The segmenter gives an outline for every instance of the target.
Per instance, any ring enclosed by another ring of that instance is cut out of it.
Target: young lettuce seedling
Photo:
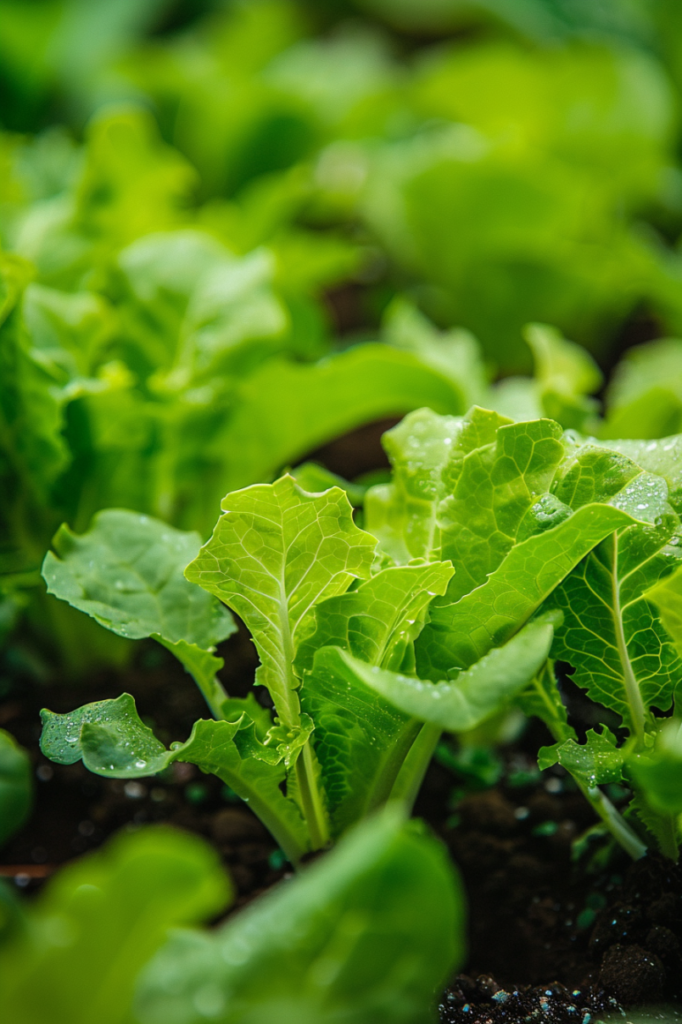
[[[287,475],[273,484],[255,485],[227,496],[213,536],[199,552],[197,535],[184,535],[148,518],[112,509],[99,515],[89,533],[77,538],[63,527],[43,568],[49,591],[96,617],[100,623],[127,636],[154,636],[180,658],[201,687],[215,718],[196,722],[189,740],[166,749],[139,719],[131,696],[90,704],[64,716],[43,711],[42,749],[61,764],[81,760],[95,773],[117,777],[137,777],[159,772],[175,761],[188,761],[219,776],[250,804],[294,863],[307,851],[324,847],[359,819],[393,798],[412,802],[440,731],[422,724],[410,708],[399,711],[361,677],[415,671],[415,645],[435,595],[445,595],[454,570],[448,559],[416,557],[403,566],[375,558],[376,538],[356,526],[346,494],[336,486],[318,494],[305,492]],[[452,728],[469,728],[484,719],[529,682],[547,658],[552,638],[551,618],[530,623],[501,648],[468,665],[460,680],[422,684],[428,699],[447,707]],[[275,718],[250,695],[245,701],[227,697],[214,676],[221,663],[212,653],[212,645],[228,633],[232,623],[217,598],[237,613],[250,630],[261,661],[254,681],[269,690]],[[183,556],[189,563],[182,577]]]
[[[667,713],[682,674],[682,612],[680,496],[680,439],[653,442],[596,442],[565,432],[549,419],[515,424],[492,413],[474,410],[465,418],[440,417],[425,410],[412,414],[386,435],[386,446],[394,465],[394,482],[368,493],[365,504],[366,522],[393,560],[405,562],[414,555],[452,560],[456,569],[444,596],[433,599],[429,621],[415,644],[417,675],[434,679],[456,673],[462,687],[474,659],[493,659],[507,640],[537,611],[556,615],[552,657],[571,663],[574,682],[620,718],[630,738],[620,747],[608,730],[590,731],[582,745],[567,718],[550,660],[516,699],[524,711],[544,720],[557,743],[540,751],[541,768],[559,761],[570,773],[618,840],[635,858],[645,853],[646,844],[609,802],[599,785],[624,780],[636,791],[632,807],[665,854],[677,858],[682,807],[682,744],[676,724],[660,728],[652,709]],[[412,676],[372,668],[344,655],[347,671],[403,710],[438,728],[456,729],[448,699],[433,700],[439,691]]]

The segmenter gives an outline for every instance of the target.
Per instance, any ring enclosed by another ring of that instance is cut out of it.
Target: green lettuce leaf
[[[466,731],[477,726],[521,690],[540,669],[548,656],[553,637],[553,628],[557,621],[549,615],[531,622],[503,646],[493,649],[467,670],[463,671],[451,682],[432,683],[366,664],[338,648],[328,648],[317,653],[315,663],[318,674],[334,672],[351,685],[360,683],[379,694],[405,714],[449,731]]]
[[[392,810],[357,828],[339,847],[285,886],[276,889],[213,933],[177,932],[141,976],[135,1007],[142,1024],[199,1024],[208,1015],[219,1024],[233,1024],[248,1017],[251,1024],[271,1024],[275,1020],[288,1024],[328,1024],[345,1018],[360,1024],[415,1024],[435,1020],[434,995],[463,958],[461,891],[442,849]]]
[[[654,812],[664,816],[677,815],[682,814],[682,724],[676,720],[664,723],[659,730],[652,749],[640,754],[633,754],[628,763],[628,767],[646,801]]]
[[[607,438],[655,439],[678,433],[682,426],[682,342],[676,339],[665,339],[641,345],[627,351],[615,371],[607,392],[607,415],[600,434]]]
[[[465,455],[479,446],[493,442],[497,428],[509,421],[495,413],[476,408],[463,418],[451,416],[440,416],[428,409],[419,409],[405,417],[397,426],[384,434],[382,441],[391,461],[393,472],[392,483],[369,488],[365,501],[366,527],[378,537],[382,548],[394,561],[403,564],[414,558],[438,558],[442,549],[440,511],[440,504],[449,492],[445,473],[451,462],[458,464]]]
[[[598,391],[602,381],[602,375],[596,363],[585,349],[567,340],[554,328],[544,324],[531,323],[524,329],[524,336],[533,353],[535,368],[535,386],[545,415],[559,422],[563,427],[586,431],[596,419],[598,404],[595,399],[588,397]]]
[[[452,380],[454,386],[461,390],[461,406],[465,409],[482,402],[487,390],[486,370],[482,360],[480,348],[475,339],[468,331],[457,329],[442,333],[437,330],[407,298],[400,297],[392,302],[384,315],[382,340],[396,348],[416,354],[425,363]]]
[[[621,781],[626,752],[616,747],[616,739],[605,727],[600,733],[592,729],[588,730],[585,743],[578,743],[571,737],[559,743],[541,748],[538,755],[538,765],[541,771],[558,763],[572,775],[589,787]]]
[[[411,643],[423,625],[425,611],[435,595],[444,593],[453,570],[449,563],[435,563],[386,568],[351,591],[323,601],[316,606],[302,625],[300,641],[295,664],[300,676],[311,669],[316,651],[327,646],[339,646],[369,664],[395,668],[400,667]]]
[[[648,590],[674,571],[682,561],[680,522],[666,503],[667,491],[661,478],[649,476],[637,494],[638,500],[633,509],[634,516],[650,519],[655,525],[633,525],[619,529],[590,553],[556,590],[549,604],[563,610],[564,622],[557,632],[553,656],[569,662],[575,669],[573,681],[606,707],[618,713],[641,744],[646,729],[653,725],[650,709],[668,710],[682,671],[682,662],[654,604],[645,596]]]
[[[295,666],[302,679],[301,706],[316,722],[312,741],[319,763],[333,835],[337,835],[388,798],[400,768],[419,731],[418,725],[377,695],[368,693],[364,685],[354,686],[334,666],[321,658],[320,649],[337,645],[368,664],[400,669],[405,661],[413,664],[413,640],[422,627],[428,605],[436,593],[443,593],[453,570],[447,562],[386,568],[351,591],[318,604],[304,625]]]
[[[133,697],[123,693],[119,698],[89,704],[67,714],[56,714],[46,709],[41,712],[43,727],[40,746],[45,755],[58,763],[69,764],[81,760],[92,773],[113,778],[139,778],[157,774],[176,761],[193,763],[205,772],[217,775],[251,806],[294,862],[310,847],[304,820],[295,801],[284,794],[289,764],[296,754],[291,748],[291,739],[272,729],[264,734],[262,708],[254,712],[250,701],[228,701],[231,721],[200,720],[195,723],[190,738],[184,743],[174,743],[169,751],[139,718]],[[304,723],[299,748],[309,737],[311,723]]]
[[[224,459],[225,450],[231,454],[222,483],[223,490],[237,488],[270,476],[326,442],[359,426],[382,417],[398,415],[425,404],[442,412],[463,413],[465,409],[460,392],[444,374],[429,367],[414,354],[375,344],[363,344],[309,366],[276,359],[270,360],[240,385],[233,414],[212,441],[206,453]]]
[[[52,540],[56,553],[50,552],[45,557],[43,573],[49,592],[88,614],[105,627],[122,636],[137,639],[157,634],[173,644],[182,640],[208,649],[234,632],[236,628],[229,612],[203,590],[184,579],[183,569],[197,555],[201,542],[198,534],[179,531],[158,520],[123,509],[108,509],[96,514],[89,532],[77,536],[64,524]]]
[[[490,546],[500,555],[508,549],[497,565],[486,555],[484,533],[477,530],[481,557],[477,576],[469,575],[475,588],[453,602],[448,595],[432,604],[431,621],[417,642],[417,663],[421,674],[434,678],[472,664],[493,647],[505,642],[540,606],[560,583],[590,551],[616,529],[641,517],[640,496],[648,495],[648,475],[638,474],[635,466],[629,481],[623,481],[618,477],[610,489],[616,491],[610,495],[595,490],[589,474],[585,483],[580,474],[556,494],[547,491],[544,499],[531,504],[538,495],[521,488],[521,508],[511,501],[510,518],[519,533],[516,545],[509,534],[493,535]],[[462,495],[462,529],[455,535],[464,557],[463,543],[470,529],[466,522]],[[575,512],[562,500],[562,496],[580,505]],[[643,478],[644,491],[638,491],[637,480]],[[460,558],[454,559],[457,580]],[[484,512],[480,518],[484,524],[490,516]],[[473,528],[477,529],[478,523],[474,517]]]
[[[221,506],[226,514],[219,519],[212,537],[185,570],[186,579],[199,585],[229,605],[249,627],[261,660],[256,682],[268,687],[281,722],[290,728],[299,722],[297,689],[299,683],[292,669],[302,620],[316,603],[345,591],[353,579],[369,577],[376,540],[354,526],[351,507],[344,493],[336,487],[317,495],[302,491],[291,477],[285,476],[273,484],[256,485],[227,495]]]
[[[183,570],[199,549],[201,542],[198,534],[179,531],[158,520],[126,510],[108,509],[96,514],[88,532],[76,536],[64,523],[53,539],[56,554],[48,551],[43,564],[43,575],[49,592],[89,615],[104,627],[121,636],[133,639],[152,637],[172,652],[196,681],[213,712],[218,718],[226,695],[216,677],[224,662],[212,654],[214,646],[235,632],[236,626],[228,610],[204,591],[185,579]]]
[[[173,928],[198,924],[220,912],[231,897],[231,889],[214,850],[196,836],[167,828],[153,827],[131,834],[121,834],[101,850],[64,867],[27,909],[25,927],[0,947],[0,1004],[4,1018],[15,1024],[36,1024],[39,1020],[56,1024],[130,1024],[135,979],[141,968],[164,942]]]

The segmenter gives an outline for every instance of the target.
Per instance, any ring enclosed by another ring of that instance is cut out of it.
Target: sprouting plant
[[[451,559],[456,570],[444,595],[433,600],[428,623],[415,644],[417,676],[434,680],[465,671],[471,663],[510,638],[532,615],[556,613],[551,657],[515,699],[523,710],[544,720],[556,743],[540,751],[541,768],[559,761],[571,774],[615,837],[635,857],[643,855],[650,840],[676,860],[681,836],[679,816],[682,811],[682,747],[676,722],[667,724],[659,716],[670,711],[682,674],[681,500],[682,443],[678,437],[649,442],[598,441],[560,430],[550,419],[513,424],[476,409],[463,419],[440,417],[426,411],[412,414],[385,437],[395,469],[392,484],[369,491],[365,499],[366,525],[378,535],[384,550],[399,562],[417,556]],[[343,655],[354,674],[397,706],[437,728],[456,729],[458,720],[450,719],[446,701],[433,701],[434,689],[417,678],[375,669]],[[574,683],[621,720],[619,740],[606,728],[589,731],[583,743],[569,722],[554,675],[556,658],[572,666]],[[600,785],[624,781],[635,794],[625,818],[613,807]]]
[[[307,851],[324,847],[353,823],[393,798],[412,803],[439,732],[394,707],[359,679],[351,666],[357,661],[371,672],[414,671],[416,643],[435,595],[444,595],[454,572],[451,561],[418,557],[403,565],[376,559],[376,537],[356,526],[346,494],[336,486],[321,493],[306,493],[287,475],[273,484],[255,485],[227,496],[212,538],[199,550],[199,537],[170,529],[157,521],[114,509],[99,514],[88,534],[79,537],[62,527],[43,566],[48,589],[123,636],[154,636],[180,658],[199,685],[215,718],[196,722],[189,740],[166,749],[138,718],[130,695],[88,705],[64,716],[44,711],[43,751],[55,760],[67,764],[82,758],[88,768],[104,776],[137,777],[161,771],[174,761],[189,761],[225,780],[261,818],[294,863]],[[529,681],[547,657],[552,636],[551,617],[527,625],[502,648],[469,665],[457,683],[425,684],[450,710],[450,720],[462,729],[478,723]],[[269,692],[275,716],[251,694],[245,700],[227,697],[215,675],[223,663],[212,654],[213,645],[229,633],[233,623],[220,600],[238,614],[250,631],[261,661],[254,682]]]

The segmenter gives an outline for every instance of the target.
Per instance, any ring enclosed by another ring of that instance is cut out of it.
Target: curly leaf
[[[569,738],[560,743],[541,748],[538,755],[538,765],[541,771],[558,763],[572,775],[589,787],[621,781],[625,752],[617,748],[615,738],[606,727],[601,733],[592,730],[588,730],[585,744],[577,743],[573,738]]]
[[[301,490],[290,476],[284,476],[274,484],[256,485],[228,495],[221,504],[226,514],[219,519],[212,537],[186,569],[186,578],[223,600],[241,617],[251,632],[261,660],[256,681],[268,687],[283,725],[292,726],[298,723],[298,699],[294,689],[299,685],[293,671],[299,627],[307,612],[318,602],[345,591],[353,578],[367,578],[370,572],[376,540],[355,526],[347,497],[338,487],[314,496]]]
[[[429,409],[420,409],[408,415],[394,428],[384,434],[382,441],[393,466],[392,483],[369,488],[365,500],[366,527],[378,537],[382,548],[397,563],[404,564],[417,557],[428,558],[441,557],[440,502],[448,495],[448,482],[443,476],[451,461],[458,463],[469,451],[494,440],[496,429],[509,421],[495,413],[475,408],[466,417],[438,416]]]
[[[176,761],[190,762],[206,772],[217,775],[248,803],[277,839],[289,857],[296,861],[309,846],[305,825],[295,802],[284,795],[282,789],[287,777],[286,758],[290,757],[297,737],[291,736],[286,747],[276,742],[269,747],[262,741],[260,722],[249,717],[247,700],[240,715],[233,721],[200,720],[195,723],[191,736],[185,743],[176,743],[168,750],[139,718],[133,697],[124,693],[118,699],[97,702],[63,715],[42,710],[43,732],[40,744],[44,754],[59,763],[70,764],[82,759],[86,767],[95,774],[116,778],[140,778],[159,773]],[[307,740],[311,726],[307,723],[297,749]]]

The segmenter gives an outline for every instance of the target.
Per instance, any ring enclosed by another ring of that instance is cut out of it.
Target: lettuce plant
[[[138,718],[130,695],[88,705],[63,716],[44,711],[43,752],[62,764],[82,759],[89,769],[105,776],[138,777],[162,771],[175,761],[189,761],[217,775],[252,806],[294,863],[307,851],[324,847],[353,823],[392,798],[412,802],[437,737],[412,715],[398,712],[351,673],[345,659],[361,658],[369,671],[413,670],[415,641],[425,624],[434,595],[445,594],[454,570],[449,560],[418,557],[403,565],[376,558],[377,537],[356,527],[346,494],[336,486],[320,493],[307,493],[288,475],[273,484],[255,485],[228,495],[211,540],[199,550],[199,539],[123,510],[101,512],[88,533],[79,537],[62,527],[43,567],[49,590],[122,636],[153,636],[175,653],[198,682],[214,718],[196,722],[189,740],[166,749]],[[473,660],[457,684],[444,683],[440,691],[462,729],[475,725],[528,682],[546,658],[552,638],[551,616],[529,624],[491,656]],[[211,651],[234,627],[221,601],[238,615],[250,631],[261,661],[254,683],[268,691],[275,716],[251,694],[246,699],[228,698],[215,676],[222,663]]]
[[[682,611],[679,436],[656,442],[598,441],[560,430],[550,419],[510,424],[496,414],[475,410],[463,419],[444,418],[425,411],[412,414],[385,437],[394,466],[394,482],[367,492],[364,519],[388,556],[401,565],[416,557],[451,559],[456,570],[444,594],[433,599],[427,624],[415,643],[415,673],[376,669],[344,651],[346,670],[399,708],[440,730],[462,727],[439,680],[463,673],[478,659],[491,656],[535,614],[556,614],[551,657],[515,699],[523,710],[544,720],[556,742],[540,751],[541,768],[560,762],[571,774],[613,834],[633,856],[641,856],[650,840],[676,860],[680,835],[682,745],[676,723],[659,716],[669,712],[679,688]],[[604,726],[581,742],[567,717],[556,681],[554,660],[570,664],[573,682],[621,721],[619,740]],[[626,820],[611,804],[599,785],[624,780],[635,793]]]

